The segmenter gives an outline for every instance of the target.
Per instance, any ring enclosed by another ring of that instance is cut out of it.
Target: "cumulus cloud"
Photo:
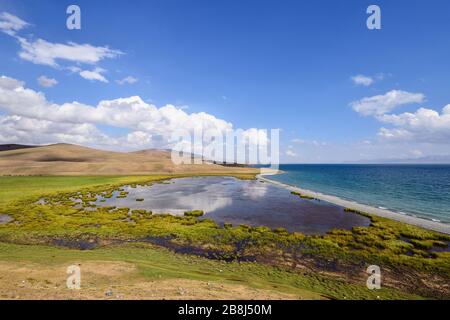
[[[394,140],[410,140],[422,142],[439,143],[450,143],[450,105],[443,108],[441,113],[431,109],[425,108],[419,108],[415,113],[387,114],[379,117],[379,120],[385,123],[393,125],[394,128],[380,128],[379,136],[384,138]]]
[[[111,145],[115,144],[115,141],[99,131],[93,124],[83,124],[61,123],[37,119],[14,115],[0,116],[0,143],[9,143],[38,144],[48,144],[58,142],[72,143],[76,144],[95,145],[99,146],[104,144]]]
[[[374,79],[372,77],[363,75],[355,75],[357,76],[352,76],[351,79],[355,85],[369,86],[373,84],[374,83]]]
[[[41,75],[37,80],[39,85],[45,88],[49,88],[54,86],[59,82],[55,79],[46,77],[47,76]]]
[[[425,100],[425,96],[420,93],[411,93],[397,90],[393,90],[385,94],[361,99],[350,104],[356,112],[369,116],[373,116],[379,121],[392,127],[381,127],[377,135],[384,140],[397,141],[408,141],[416,143],[446,144],[450,143],[450,105],[445,106],[440,113],[432,109],[422,107],[414,112],[408,112],[397,114],[391,112],[398,106],[414,103],[421,103]]]
[[[286,152],[285,152],[287,156],[291,157],[295,157],[298,155],[291,149],[287,149]]]
[[[138,80],[138,79],[134,77],[130,76],[128,76],[120,80],[116,80],[117,83],[121,85],[126,84],[133,84],[139,81]]]
[[[231,123],[204,112],[187,114],[184,110],[173,105],[166,105],[160,108],[145,102],[138,96],[101,101],[95,106],[80,103],[75,101],[61,104],[56,104],[48,101],[43,93],[27,88],[23,82],[3,75],[0,79],[0,108],[10,114],[6,116],[0,116],[0,142],[47,143],[58,142],[79,143],[94,146],[108,146],[112,148],[128,150],[146,148],[171,148],[172,134],[181,128],[191,133],[200,130],[205,131],[211,129],[223,133],[234,129]],[[251,143],[256,143],[260,146],[268,143],[267,133],[263,130],[253,129],[243,130],[242,135]],[[106,125],[128,129],[129,133],[124,136],[113,138],[106,135],[98,129],[96,125]]]
[[[7,12],[1,12],[0,15],[0,30],[5,33],[9,35],[13,36],[19,31],[23,29],[29,25],[28,23],[17,17]]]
[[[79,73],[80,76],[85,79],[93,81],[98,81],[108,83],[108,80],[101,74],[107,71],[98,67],[93,70],[81,70]]]
[[[295,138],[290,141],[296,144],[302,144],[306,143],[306,140],[298,138]]]
[[[425,96],[421,93],[412,93],[404,91],[398,90],[392,90],[383,95],[379,95],[370,97],[366,97],[360,100],[355,101],[349,104],[353,109],[353,110],[365,116],[373,115],[378,116],[382,115],[389,112],[398,107],[404,105],[417,103],[421,103],[425,100]]]
[[[89,80],[94,81],[109,82],[102,74],[105,70],[95,66],[104,59],[115,58],[124,54],[121,50],[112,49],[107,46],[94,46],[90,44],[79,44],[74,42],[60,43],[51,42],[43,39],[33,39],[33,37],[25,37],[17,35],[17,32],[29,25],[28,23],[15,16],[3,11],[0,15],[0,30],[8,34],[18,41],[20,48],[18,54],[21,59],[40,65],[44,65],[60,69],[67,68],[77,73],[82,77]],[[71,63],[92,65],[93,70],[83,70],[79,67],[66,67]],[[133,82],[134,78],[124,80]]]
[[[422,156],[423,154],[423,152],[422,151],[417,149],[414,149],[410,151],[411,155],[418,157]]]
[[[302,145],[320,146],[325,146],[328,144],[325,142],[323,142],[315,140],[308,140],[297,138],[295,138],[291,140],[292,143]]]
[[[286,150],[285,151],[285,155],[288,157],[294,158],[299,156],[298,155],[296,151],[295,151],[293,146],[291,145],[290,144]]]
[[[87,44],[78,44],[73,42],[63,43],[53,43],[42,39],[38,39],[33,42],[19,36],[18,39],[21,49],[19,53],[19,57],[32,63],[57,67],[59,66],[57,61],[61,60],[64,61],[91,64],[95,64],[106,58],[114,58],[122,54],[122,51],[111,49],[108,47],[98,47]]]

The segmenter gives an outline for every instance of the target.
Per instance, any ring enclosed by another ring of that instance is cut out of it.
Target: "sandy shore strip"
[[[390,219],[438,232],[446,234],[450,234],[450,225],[420,218],[402,214],[385,209],[378,208],[339,198],[339,197],[328,195],[292,186],[266,178],[265,176],[273,175],[273,173],[269,173],[265,174],[263,173],[257,176],[258,179],[278,186],[290,190],[337,205],[355,210]]]

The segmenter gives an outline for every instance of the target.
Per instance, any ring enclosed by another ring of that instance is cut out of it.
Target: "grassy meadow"
[[[376,299],[449,298],[450,252],[433,249],[446,247],[450,237],[393,221],[360,213],[369,217],[373,223],[368,227],[356,227],[349,231],[334,230],[323,236],[307,236],[300,233],[289,233],[282,228],[252,227],[244,225],[219,227],[214,221],[191,214],[181,217],[166,215],[153,215],[150,211],[136,210],[130,212],[128,208],[94,208],[91,203],[99,195],[112,196],[113,191],[121,191],[120,196],[126,196],[120,187],[124,185],[144,185],[162,183],[165,179],[187,175],[155,175],[151,176],[116,177],[0,177],[0,214],[6,214],[14,219],[11,223],[0,224],[0,262],[7,265],[12,263],[35,264],[41,269],[55,263],[60,265],[78,261],[97,263],[103,261],[131,263],[136,269],[132,276],[142,283],[155,280],[162,281],[186,280],[193,281],[218,281],[228,286],[238,284],[248,287],[288,295],[292,298]],[[371,264],[381,265],[383,272],[383,290],[369,291],[364,283],[368,276],[365,270]],[[254,178],[251,174],[233,175],[245,179]],[[316,201],[313,199],[299,199],[299,201]],[[8,280],[4,276],[0,282]]]

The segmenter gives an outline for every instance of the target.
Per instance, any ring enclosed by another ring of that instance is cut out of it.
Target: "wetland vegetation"
[[[199,256],[205,264],[216,263],[244,270],[263,268],[283,275],[282,278],[298,289],[310,289],[330,298],[439,298],[450,298],[450,253],[447,249],[450,236],[438,233],[348,209],[348,214],[356,213],[370,219],[370,225],[354,227],[350,230],[334,229],[322,235],[308,235],[298,232],[289,232],[283,228],[269,228],[265,226],[233,225],[228,223],[221,226],[203,214],[202,210],[188,212],[182,216],[166,214],[154,214],[149,210],[110,206],[101,207],[91,204],[100,197],[109,198],[119,191],[119,196],[128,196],[122,187],[128,185],[134,187],[162,182],[174,177],[170,175],[132,177],[0,177],[0,215],[10,216],[12,220],[0,225],[1,261],[11,256],[17,245],[33,244],[36,250],[66,252],[61,249],[48,249],[47,245],[70,248],[72,253],[82,249],[94,249],[85,256],[108,253],[118,259],[125,251],[132,255],[145,251],[158,253],[157,247],[164,247],[172,251],[175,259],[180,259],[177,253]],[[380,265],[383,273],[383,290],[370,292],[365,286],[367,265]],[[243,175],[238,178],[251,179],[252,175]],[[169,251],[164,251],[164,255],[170,255]]]

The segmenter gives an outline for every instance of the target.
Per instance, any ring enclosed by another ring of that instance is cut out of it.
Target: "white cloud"
[[[243,132],[243,137],[248,140],[250,144],[254,145],[258,145],[262,147],[264,147],[268,145],[269,141],[267,135],[267,131],[262,129],[252,128],[248,129]]]
[[[53,43],[42,39],[38,39],[33,42],[21,37],[17,37],[21,47],[19,55],[22,59],[29,61],[35,64],[47,65],[54,67],[58,67],[57,60],[89,64],[95,64],[106,58],[114,58],[124,53],[118,50],[111,49],[107,47],[98,47],[87,44],[78,44],[73,42],[69,42],[65,44],[59,43]]]
[[[82,68],[75,66],[70,66],[66,68],[73,73],[76,73],[86,80],[94,81],[98,81],[102,82],[107,83],[109,82],[103,74],[104,73],[108,71],[102,68],[98,67],[97,67],[92,70],[83,70]]]
[[[135,131],[128,134],[127,133],[126,139],[127,143],[138,145],[144,147],[152,143],[152,135],[143,131]]]
[[[290,141],[297,144],[302,144],[306,143],[306,140],[301,139],[297,138],[293,139]]]
[[[429,108],[420,108],[414,112],[408,112],[396,114],[390,112],[398,106],[414,103],[420,103],[425,100],[425,96],[420,93],[411,93],[403,91],[394,90],[382,95],[366,98],[353,102],[350,104],[356,112],[366,115],[371,115],[381,122],[392,126],[389,128],[383,127],[379,130],[378,134],[384,141],[388,140],[393,141],[408,141],[412,143],[446,144],[450,144],[450,104],[444,107],[441,113]]]
[[[296,138],[294,139],[292,139],[291,142],[296,144],[305,145],[320,146],[324,146],[329,145],[325,142],[323,142],[315,140],[307,140]]]
[[[385,77],[392,77],[392,74],[388,73],[389,74],[379,73],[375,75],[375,79],[379,81],[381,81],[385,79]]]
[[[366,116],[371,115],[379,116],[389,112],[399,106],[416,103],[421,103],[425,100],[425,96],[421,93],[412,93],[404,91],[398,90],[392,90],[383,95],[379,95],[371,97],[366,97],[360,100],[350,103],[350,105],[354,111]]]
[[[325,142],[320,142],[316,140],[313,140],[312,143],[313,145],[318,146],[325,146],[328,144]]]
[[[99,146],[104,144],[113,145],[115,141],[109,138],[98,130],[93,124],[83,124],[61,123],[24,117],[22,116],[13,115],[11,116],[0,116],[0,143],[8,143],[37,144],[48,144],[58,142],[81,144],[90,144]]]
[[[78,73],[82,71],[83,71],[80,67],[74,66],[69,66],[67,69],[72,72],[74,73]]]
[[[299,156],[297,152],[295,150],[293,145],[289,145],[285,151],[285,155],[288,157],[293,158],[297,158]]]
[[[372,77],[363,75],[355,75],[357,76],[352,76],[351,79],[355,85],[369,86],[373,84],[374,83],[374,79]]]
[[[12,78],[1,76],[0,81],[0,108],[10,114],[6,116],[1,116],[0,135],[0,140],[4,142],[42,143],[63,142],[80,143],[95,146],[100,145],[118,149],[130,150],[140,148],[170,148],[172,134],[181,128],[191,133],[197,130],[215,129],[222,133],[233,129],[233,124],[204,112],[188,114],[180,108],[168,104],[160,108],[145,102],[138,96],[101,101],[95,106],[74,102],[56,104],[47,100],[44,94],[25,87],[24,83]],[[258,142],[260,146],[268,141],[265,130],[249,129],[243,131],[243,136],[252,143]],[[131,133],[118,138],[109,137],[100,131],[96,126],[101,124],[128,129]]]
[[[108,80],[101,74],[107,71],[98,67],[93,70],[83,70],[79,72],[79,74],[82,78],[93,81],[98,81],[108,83]]]
[[[29,24],[16,16],[13,15],[7,12],[1,12],[0,15],[0,30],[5,33],[9,35],[13,36],[19,31],[28,26]]]
[[[21,59],[37,64],[49,66],[55,68],[65,68],[77,73],[82,77],[86,79],[104,82],[108,82],[106,78],[101,74],[106,71],[98,67],[92,70],[83,70],[77,66],[67,67],[67,65],[61,66],[61,63],[66,63],[87,64],[95,67],[99,62],[105,59],[118,57],[124,53],[119,50],[111,49],[107,46],[94,46],[90,44],[79,44],[74,42],[60,43],[55,43],[39,38],[35,40],[30,36],[28,38],[16,35],[16,32],[26,27],[28,23],[15,16],[3,11],[0,15],[0,30],[8,34],[17,40],[21,48],[18,54]],[[123,80],[131,82],[138,79],[131,78]]]
[[[37,80],[39,85],[43,87],[48,88],[55,86],[59,82],[55,79],[46,77],[47,76],[41,75]]]
[[[415,113],[389,114],[383,115],[377,118],[382,122],[390,124],[394,126],[394,128],[381,128],[378,135],[384,138],[394,140],[407,140],[419,142],[440,143],[450,143],[450,105],[446,105],[440,113],[434,110],[426,108],[419,108]]]
[[[116,80],[117,83],[121,85],[126,84],[133,84],[139,81],[138,80],[138,79],[134,77],[130,76],[128,76],[120,80]]]
[[[282,153],[281,163],[338,163],[360,161],[367,162],[390,159],[404,159],[417,158],[418,156],[413,154],[412,150],[420,150],[423,154],[419,157],[425,157],[431,155],[450,155],[450,150],[448,145],[435,143],[431,144],[429,143],[407,140],[387,140],[382,138],[380,139],[373,139],[369,145],[366,141],[344,142],[328,143],[327,146],[315,146],[311,144],[302,145],[301,148],[294,145],[294,150],[290,150],[298,155],[294,157],[287,156],[286,151]]]
[[[291,149],[287,149],[285,153],[288,157],[296,157],[297,155],[297,153]]]

